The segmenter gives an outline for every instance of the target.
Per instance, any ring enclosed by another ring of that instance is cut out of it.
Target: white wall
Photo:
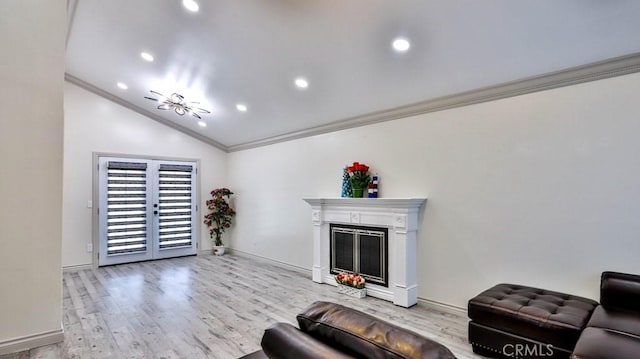
[[[127,155],[156,156],[166,158],[200,159],[200,202],[201,214],[210,191],[215,188],[226,185],[226,153],[220,150],[85,90],[66,81],[64,89],[65,122],[64,135],[64,173],[62,261],[63,267],[92,264],[92,254],[86,251],[86,244],[92,241],[92,209],[87,208],[87,201],[92,199],[93,152],[114,153]],[[200,250],[210,249],[211,245],[206,227],[201,224]]]
[[[0,174],[0,295],[0,354],[21,347],[13,345],[20,339],[31,336],[35,339],[55,340],[61,336],[62,298],[60,257],[61,235],[61,194],[62,186],[64,45],[66,24],[65,1],[3,0],[0,4],[0,32],[3,42],[0,59],[0,161],[3,167]]]
[[[381,195],[385,197],[428,196],[428,202],[421,221],[418,249],[420,297],[461,307],[478,292],[499,282],[515,282],[598,298],[599,273],[605,269],[640,273],[640,219],[640,105],[636,97],[640,90],[640,74],[615,78],[326,134],[229,154],[229,182],[236,193],[237,220],[232,248],[310,269],[312,261],[312,237],[309,208],[301,197],[339,196],[342,166],[355,161],[367,163],[380,175]]]

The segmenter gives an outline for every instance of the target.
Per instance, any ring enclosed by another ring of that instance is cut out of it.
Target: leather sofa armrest
[[[305,359],[353,359],[353,357],[346,355],[302,332],[289,323],[276,323],[266,330],[262,338],[261,345],[266,356],[272,359],[277,358],[290,359],[288,358]]]
[[[626,310],[640,311],[640,276],[638,275],[614,272],[603,272],[601,277],[600,300],[600,304],[606,307],[613,307]]]
[[[454,355],[444,346],[409,330],[397,326],[357,310],[334,303],[326,302],[314,302],[296,317],[301,331],[338,349],[342,352],[361,358],[374,359],[455,359]]]

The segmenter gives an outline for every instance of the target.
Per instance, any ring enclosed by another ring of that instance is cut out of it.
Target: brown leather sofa
[[[443,345],[412,332],[351,308],[328,302],[315,302],[298,315],[297,319],[300,329],[286,323],[277,323],[266,330],[261,342],[262,350],[243,357],[244,359],[275,358],[315,359],[322,358],[332,359],[353,358],[380,359],[384,358],[395,359],[455,359],[454,355]]]
[[[573,359],[640,359],[640,276],[636,275],[613,272],[604,272],[601,277],[600,298],[600,304],[593,313],[586,327],[580,336],[571,357]]]
[[[589,359],[640,359],[640,275],[611,272],[603,272],[601,278],[600,303],[589,299],[547,290],[511,284],[499,284],[481,293],[469,301],[469,340],[475,353],[488,357],[502,358]]]

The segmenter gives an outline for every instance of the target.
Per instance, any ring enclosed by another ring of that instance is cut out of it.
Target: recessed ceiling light
[[[140,55],[143,59],[149,62],[150,62],[154,61],[154,57],[150,54],[146,52],[142,52]]]
[[[309,84],[307,80],[306,79],[302,77],[299,77],[295,79],[295,84],[298,88],[305,89],[307,88]]]
[[[203,121],[199,121],[198,124],[200,127],[205,127],[208,125]]]
[[[244,104],[240,104],[240,103],[236,105],[237,110],[241,112],[246,112],[248,109],[246,105]]]
[[[119,82],[117,83],[117,87],[123,90],[127,90],[128,88],[128,87],[125,83]]]
[[[193,0],[183,0],[183,6],[188,10],[193,12],[197,12],[199,9],[199,5]]]
[[[396,38],[392,43],[392,45],[395,51],[400,52],[405,52],[409,50],[411,45],[408,39],[400,37],[401,38]]]

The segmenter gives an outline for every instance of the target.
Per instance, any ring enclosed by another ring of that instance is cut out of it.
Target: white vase
[[[222,246],[213,246],[212,250],[214,255],[220,256],[224,255],[225,249],[224,245],[220,245]]]

